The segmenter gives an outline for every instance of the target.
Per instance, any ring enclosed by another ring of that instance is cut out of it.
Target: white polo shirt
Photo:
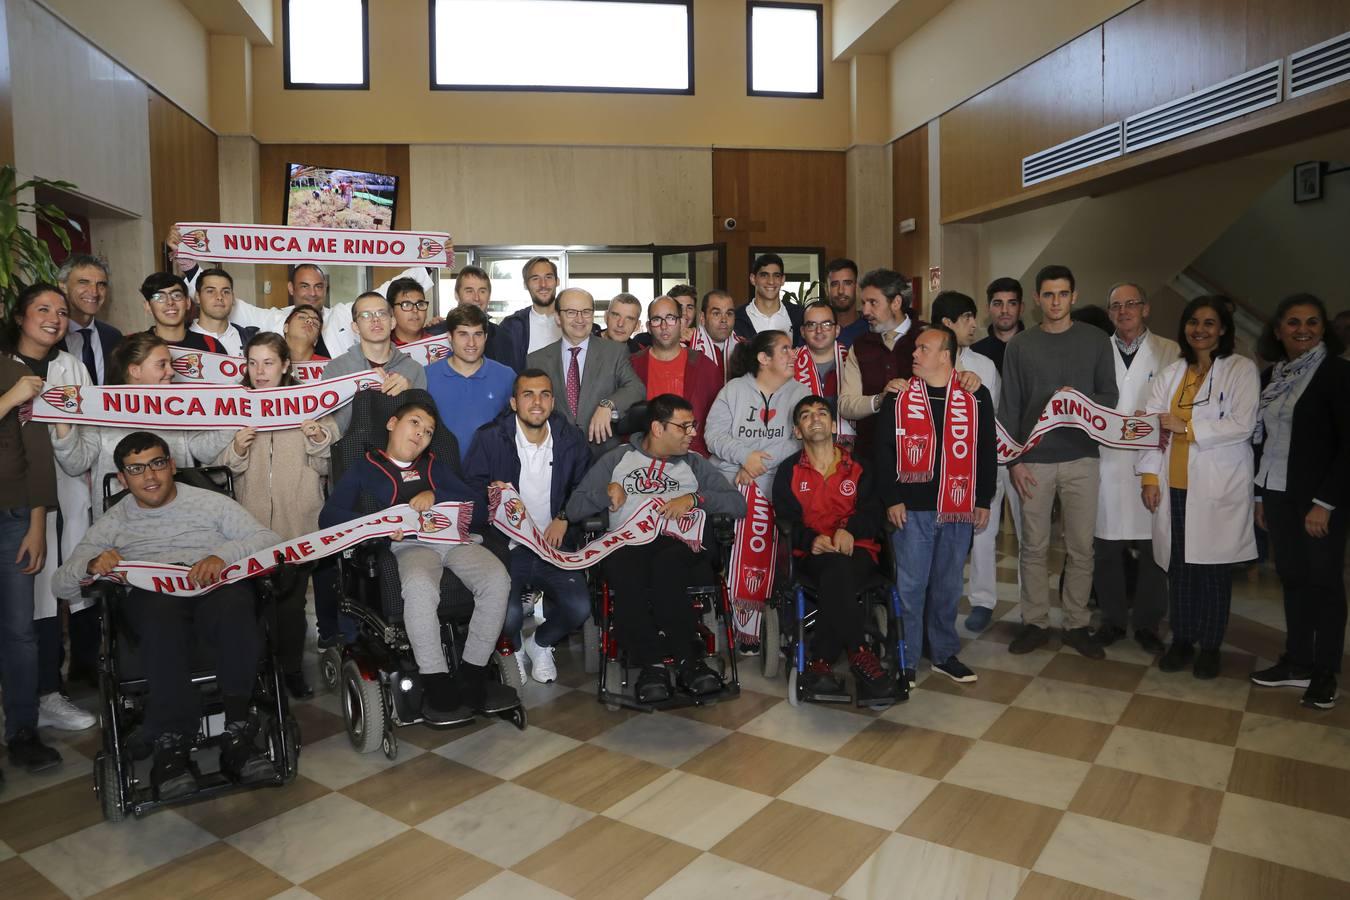
[[[516,425],[516,448],[520,465],[519,483],[517,487],[528,513],[535,524],[541,531],[547,528],[553,517],[551,510],[551,492],[553,453],[553,440],[548,424],[544,426],[548,433],[544,441],[537,445],[528,440],[517,418]]]

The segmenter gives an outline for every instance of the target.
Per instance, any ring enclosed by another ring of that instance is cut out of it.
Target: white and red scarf
[[[739,488],[747,503],[747,515],[736,523],[732,548],[728,566],[728,592],[731,600],[735,629],[745,643],[758,643],[763,606],[773,589],[778,537],[774,510],[769,500],[760,490],[754,481]]]
[[[244,358],[181,347],[171,345],[170,349],[174,383],[231,385],[240,383],[247,371],[247,363]],[[320,381],[328,360],[292,363],[291,371],[298,382]]]
[[[473,502],[444,502],[419,513],[406,504],[389,508],[372,516],[359,518],[278,544],[226,565],[218,582],[208,586],[196,586],[188,577],[190,566],[138,561],[122,561],[102,580],[112,580],[155,593],[186,597],[200,596],[224,585],[267,574],[277,567],[279,557],[285,564],[301,564],[331,556],[364,541],[403,532],[404,539],[437,544],[464,544],[472,541],[469,531]]]
[[[849,350],[836,340],[834,347],[835,369],[835,391],[833,395],[826,395],[824,381],[821,377],[810,348],[804,345],[796,350],[794,365],[794,379],[808,388],[811,394],[824,397],[831,396],[837,397],[839,384]],[[852,421],[836,415],[837,427],[837,435],[841,442],[847,446],[851,444],[856,435],[856,429]]]
[[[938,435],[925,382],[919,378],[911,378],[905,391],[898,395],[895,401],[897,480],[902,483],[921,483],[933,480],[936,467],[940,461],[937,518],[939,524],[951,522],[973,522],[975,518],[976,456],[978,428],[978,406],[974,395],[959,387],[954,372],[947,388],[942,433]]]
[[[489,487],[490,520],[496,528],[517,543],[527,546],[542,559],[559,568],[570,571],[585,569],[597,563],[620,547],[646,545],[662,534],[681,540],[696,552],[702,549],[702,536],[707,514],[697,508],[674,520],[664,518],[660,513],[663,502],[654,499],[643,504],[625,521],[576,551],[566,551],[549,546],[543,539],[543,535],[528,514],[523,500],[515,489]]]
[[[695,332],[690,343],[691,348],[701,353],[721,368],[725,383],[728,378],[731,355],[737,343],[744,343],[744,339],[733,332],[727,340],[720,342],[715,342],[701,324]],[[721,357],[720,361],[718,355],[720,351]]]
[[[1045,434],[1058,428],[1071,427],[1083,431],[1097,443],[1114,449],[1133,450],[1164,449],[1167,444],[1167,432],[1161,428],[1158,414],[1139,416],[1122,413],[1094,402],[1078,390],[1069,388],[1055,391],[1024,443],[1017,443],[996,420],[997,461],[999,465],[1008,465],[1037,445]]]

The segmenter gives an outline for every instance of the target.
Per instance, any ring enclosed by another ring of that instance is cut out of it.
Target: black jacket
[[[733,332],[747,341],[752,340],[757,332],[748,313],[748,303],[735,307]],[[792,326],[790,335],[794,347],[803,345],[804,341],[801,336],[801,328],[804,318],[804,308],[798,304],[781,300],[782,305],[786,310]]]
[[[878,422],[872,466],[879,484],[882,505],[885,509],[902,502],[911,511],[935,511],[937,507],[941,458],[936,461],[933,479],[926,482],[900,483],[896,477],[895,394],[886,394],[877,417]],[[977,425],[975,479],[975,508],[989,509],[996,489],[997,463],[995,410],[988,389],[982,385],[975,393],[977,405]],[[945,389],[942,402],[936,402],[929,387],[929,401],[936,433],[942,435],[945,419]]]
[[[1286,494],[1301,508],[1311,507],[1314,498],[1332,506],[1341,516],[1346,515],[1350,502],[1350,360],[1328,356],[1314,373],[1294,408],[1286,480]],[[1270,382],[1271,369],[1262,374],[1263,387]],[[1262,488],[1258,484],[1255,496],[1261,497]]]

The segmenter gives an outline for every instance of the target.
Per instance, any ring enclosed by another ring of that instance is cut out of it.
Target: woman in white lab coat
[[[1195,678],[1216,678],[1231,601],[1231,564],[1256,558],[1253,527],[1253,450],[1251,442],[1260,395],[1259,373],[1252,361],[1234,354],[1234,321],[1223,298],[1208,296],[1192,300],[1182,312],[1179,339],[1183,357],[1154,378],[1146,411],[1158,415],[1170,438],[1167,449],[1142,452],[1136,468],[1142,479],[1142,500],[1153,515],[1153,553],[1158,565],[1168,572],[1172,643],[1158,663],[1162,671],[1179,671],[1192,663]]]

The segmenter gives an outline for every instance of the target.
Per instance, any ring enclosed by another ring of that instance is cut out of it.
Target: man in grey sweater
[[[1030,652],[1048,642],[1050,580],[1047,565],[1053,502],[1058,495],[1063,513],[1067,561],[1062,590],[1063,642],[1089,658],[1102,659],[1103,648],[1090,638],[1088,602],[1093,574],[1093,546],[1098,488],[1098,450],[1095,442],[1080,430],[1063,428],[1050,432],[1008,467],[1011,480],[1022,501],[1020,558],[1022,627],[1008,649],[1017,655]],[[1020,332],[1006,347],[998,418],[1012,438],[1023,443],[1053,394],[1064,386],[1076,389],[1103,406],[1114,407],[1118,397],[1113,360],[1108,337],[1094,326],[1073,323],[1070,313],[1077,296],[1073,274],[1066,266],[1050,265],[1036,275],[1036,300],[1043,317],[1039,326]]]
[[[201,713],[198,695],[191,682],[195,646],[203,643],[216,649],[215,666],[226,718],[220,771],[239,783],[271,779],[275,770],[257,746],[255,728],[249,723],[249,708],[260,651],[253,590],[246,582],[234,582],[192,599],[131,588],[124,605],[132,622],[148,687],[144,733],[155,745],[151,780],[161,801],[194,794],[198,785],[188,757]],[[197,586],[215,584],[225,566],[281,542],[280,537],[257,522],[245,509],[223,494],[174,483],[175,465],[164,439],[143,430],[126,436],[113,451],[119,481],[131,493],[94,523],[56,573],[52,587],[59,598],[78,599],[81,581],[90,575],[108,575],[121,560],[185,564],[195,560],[187,577]]]
[[[382,293],[368,292],[358,297],[352,307],[353,324],[359,339],[357,343],[325,367],[323,378],[327,380],[371,369],[379,370],[385,377],[381,391],[393,397],[410,387],[427,389],[426,369],[392,344],[393,323],[392,307]],[[341,432],[346,433],[351,420],[352,413],[350,404],[336,410],[332,415]]]

